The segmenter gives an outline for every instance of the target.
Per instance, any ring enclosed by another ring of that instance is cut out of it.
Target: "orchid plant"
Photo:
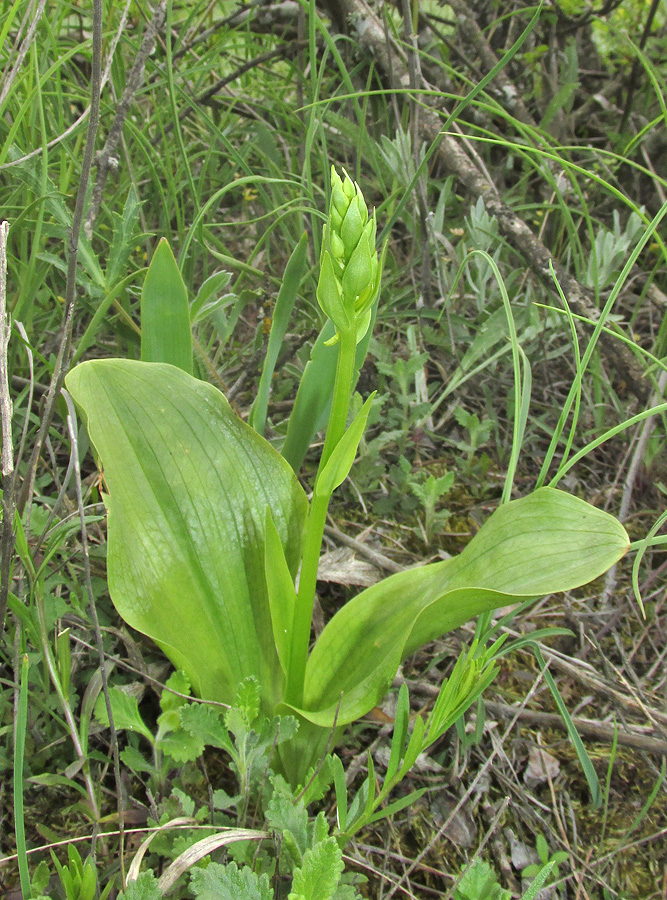
[[[330,208],[323,239],[317,299],[330,322],[316,345],[302,381],[282,456],[261,436],[267,408],[253,410],[251,421],[262,425],[258,432],[239,418],[219,389],[192,376],[191,312],[186,288],[166,240],[157,246],[142,292],[142,360],[108,359],[83,362],[68,374],[66,385],[83,414],[107,484],[109,590],[117,610],[129,625],[152,638],[187,677],[201,698],[231,703],[239,685],[250,676],[258,681],[264,715],[292,714],[301,722],[297,735],[279,748],[281,768],[296,785],[346,725],[367,713],[384,696],[401,662],[423,645],[482,613],[585,584],[610,568],[629,548],[627,533],[617,519],[568,494],[548,487],[498,507],[459,556],[398,573],[362,591],[334,615],[311,647],[311,623],[325,520],[332,495],[350,472],[369,413],[372,394],[348,426],[351,397],[378,303],[383,257],[376,250],[376,218],[369,213],[359,186],[332,169]],[[310,501],[294,473],[303,454],[294,448],[313,436],[326,405],[331,404],[324,445]],[[306,265],[305,235],[290,258],[276,307],[273,327],[284,330]],[[262,384],[268,385],[282,336],[271,333]],[[455,701],[460,711],[479,694],[475,682]],[[268,388],[257,393],[268,403]]]

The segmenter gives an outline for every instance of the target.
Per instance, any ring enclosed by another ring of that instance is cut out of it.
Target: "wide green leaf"
[[[265,515],[269,506],[292,576],[298,564],[301,536],[308,500],[289,466],[270,445],[235,415],[220,391],[172,366],[114,359],[85,362],[69,373],[66,386],[85,414],[90,437],[101,459],[108,490],[108,571],[110,594],[120,614],[133,627],[154,639],[179,669],[184,669],[198,695],[230,703],[241,680],[254,675],[262,687],[264,711],[270,713],[281,695],[283,675],[276,652],[264,572]]]
[[[304,709],[297,710],[311,722],[330,728],[337,713],[338,726],[365,714],[379,700],[393,679],[399,663],[422,645],[459,626],[480,613],[531,598],[576,588],[598,577],[623,556],[630,544],[623,526],[611,516],[566,493],[549,488],[543,488],[526,497],[499,507],[458,557],[399,573],[365,590],[350,601],[330,620],[316,643],[307,663]]]
[[[290,670],[291,642],[294,614],[297,598],[294,582],[285,558],[281,541],[271,516],[270,510],[267,510],[265,547],[265,565],[267,589],[273,628],[274,641],[283,672],[287,676]]]

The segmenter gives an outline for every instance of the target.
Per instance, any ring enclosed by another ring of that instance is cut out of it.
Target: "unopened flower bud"
[[[332,188],[329,218],[324,230],[317,295],[320,306],[334,323],[337,333],[332,342],[337,341],[341,333],[354,329],[358,341],[363,337],[370,321],[370,311],[379,291],[381,266],[375,246],[376,232],[375,214],[369,219],[368,209],[360,188],[346,174],[343,180],[332,166],[331,184]]]

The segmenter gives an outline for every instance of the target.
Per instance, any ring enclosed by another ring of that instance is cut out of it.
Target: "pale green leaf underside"
[[[576,588],[598,577],[626,553],[630,542],[623,526],[611,516],[570,495],[551,488],[542,488],[530,495],[498,508],[459,557],[396,574],[358,594],[330,620],[316,643],[307,664],[304,708],[298,712],[317,725],[332,726],[336,712],[339,726],[366,713],[380,699],[393,678],[400,662],[423,644],[459,626],[480,613],[531,598]]]
[[[269,506],[291,571],[296,569],[307,500],[289,465],[260,437],[234,414],[220,391],[171,366],[123,360],[97,360],[81,364],[68,375],[66,386],[86,416],[90,437],[100,457],[110,494],[106,499],[109,516],[108,576],[112,600],[127,623],[156,640],[178,668],[184,668],[199,696],[230,702],[241,679],[253,674],[262,686],[266,712],[281,698],[282,674],[275,651],[264,573],[264,540],[266,511]]]

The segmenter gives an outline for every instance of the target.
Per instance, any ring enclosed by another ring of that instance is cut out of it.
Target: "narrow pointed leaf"
[[[385,783],[390,782],[394,775],[398,770],[399,764],[403,756],[406,740],[409,721],[409,695],[407,686],[405,683],[400,686],[395,716],[389,763],[388,763],[385,776]]]
[[[129,625],[153,638],[176,665],[184,669],[196,692],[206,698],[231,703],[239,682],[252,675],[262,687],[262,708],[271,712],[280,695],[283,678],[275,648],[264,573],[265,513],[269,506],[292,574],[297,566],[307,500],[291,469],[272,447],[236,416],[219,390],[171,366],[122,360],[97,360],[81,364],[68,375],[67,387],[85,414],[90,437],[100,457],[108,489],[108,573],[111,598]]]
[[[141,298],[141,357],[143,361],[150,362],[169,363],[192,375],[192,338],[187,291],[177,264],[168,242],[164,237],[159,243],[151,261],[143,286]]]
[[[399,781],[411,770],[417,759],[424,748],[424,741],[425,723],[421,716],[418,715],[415,720],[412,732],[398,776]]]
[[[623,526],[611,516],[566,493],[544,487],[530,495],[499,507],[459,557],[394,575],[360,593],[332,618],[318,639],[308,661],[303,709],[298,710],[304,717],[321,726],[330,726],[338,709],[337,724],[342,725],[366,713],[384,695],[401,661],[425,643],[455,628],[479,613],[555,592],[573,589],[598,577],[623,556],[630,544]]]
[[[334,491],[347,477],[354,461],[360,441],[364,431],[372,403],[376,392],[372,392],[334,449],[315,485],[315,494],[324,497],[331,497]]]
[[[271,381],[286,332],[307,261],[308,235],[304,232],[288,261],[274,310],[270,334],[257,395],[250,411],[249,423],[260,435],[264,434],[270,391]]]
[[[345,832],[347,825],[347,814],[348,810],[347,797],[347,788],[343,766],[339,757],[334,754],[333,761],[333,768],[334,784],[336,799],[337,825],[340,831]]]
[[[374,813],[368,820],[366,824],[369,825],[386,818],[393,816],[421,798],[427,790],[427,788],[421,788],[406,795],[396,800]]]
[[[338,346],[327,346],[327,342],[335,335],[335,327],[329,319],[325,324],[316,341],[300,382],[294,406],[290,418],[286,437],[281,453],[297,473],[300,469],[309,447],[317,431],[324,427],[330,408],[338,356]],[[372,326],[377,310],[377,297],[371,312],[370,326],[357,346],[355,361],[355,383],[366,356],[372,330]]]

